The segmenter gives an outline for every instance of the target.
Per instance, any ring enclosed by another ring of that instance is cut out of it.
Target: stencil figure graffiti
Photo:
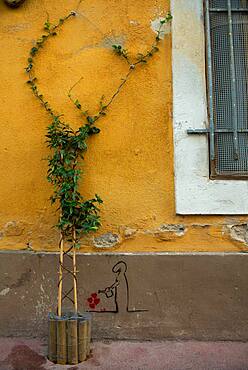
[[[107,312],[115,313],[136,312],[142,312],[148,310],[142,309],[130,309],[129,304],[129,285],[127,275],[127,264],[123,261],[119,261],[113,266],[112,271],[114,273],[115,279],[113,283],[103,289],[99,289],[97,293],[92,293],[90,297],[87,300],[87,302],[91,312],[102,312],[100,313]],[[112,299],[114,302],[114,310],[105,309],[105,308],[96,309],[102,300],[101,295],[108,299]]]
[[[125,262],[121,261],[119,262],[113,266],[112,271],[115,275],[115,279],[114,283],[110,286],[107,287],[103,290],[99,290],[98,293],[100,294],[104,294],[108,298],[114,297],[115,304],[116,308],[116,312],[121,312],[119,313],[128,312],[129,310],[129,287],[127,278],[126,273],[127,269],[127,265]]]

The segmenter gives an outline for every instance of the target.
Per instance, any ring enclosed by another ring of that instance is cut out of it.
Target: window
[[[248,181],[244,179],[248,171],[248,153],[247,148],[248,142],[247,123],[248,109],[247,105],[248,61],[248,47],[247,0],[171,0],[173,20],[172,29],[172,64],[173,76],[173,112],[175,171],[176,211],[180,214],[248,214]],[[232,24],[233,57],[230,33],[230,20]],[[209,24],[205,29],[204,15],[209,18]],[[202,133],[206,133],[201,135],[189,135],[188,131]],[[205,69],[209,70],[207,83]],[[212,95],[210,88],[212,77]],[[211,162],[211,179],[209,167]],[[214,140],[209,141],[212,134]],[[241,175],[241,179],[236,178]]]
[[[209,133],[210,155],[210,169],[212,177],[240,178],[248,176],[248,66],[248,0],[205,0],[206,55],[208,82]]]

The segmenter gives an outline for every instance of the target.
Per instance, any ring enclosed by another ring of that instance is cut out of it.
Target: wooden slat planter
[[[88,313],[75,315],[74,313],[65,314],[60,317],[51,313],[49,316],[49,327],[48,350],[48,359],[52,362],[60,364],[68,364],[73,365],[86,360],[90,355],[91,329],[91,315]]]

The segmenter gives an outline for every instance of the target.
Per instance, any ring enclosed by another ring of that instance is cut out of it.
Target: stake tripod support
[[[63,233],[61,233],[60,238],[59,247],[60,251],[59,264],[59,271],[58,292],[58,296],[57,313],[60,318],[62,316],[62,312],[63,302],[68,299],[73,306],[75,314],[77,314],[78,310],[77,284],[77,278],[76,255],[76,233],[74,228],[72,235],[72,244],[67,247],[65,237]],[[71,283],[67,289],[64,289],[64,284],[65,279],[70,279]]]
[[[59,263],[58,298],[57,309],[57,316],[52,313],[49,316],[49,325],[48,356],[49,360],[55,363],[63,365],[75,365],[88,359],[91,353],[90,347],[91,339],[91,315],[88,313],[79,314],[78,310],[77,281],[76,252],[77,245],[77,241],[75,228],[73,228],[71,234],[72,238],[68,242],[68,237],[61,231],[59,246],[60,250]],[[69,301],[73,306],[75,312],[67,312],[63,311],[64,301]],[[65,286],[65,280],[67,280],[66,289]]]

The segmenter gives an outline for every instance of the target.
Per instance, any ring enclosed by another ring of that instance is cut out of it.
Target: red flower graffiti
[[[87,300],[88,304],[91,309],[95,309],[98,304],[100,303],[100,299],[98,297],[97,293],[92,293],[90,297]]]

